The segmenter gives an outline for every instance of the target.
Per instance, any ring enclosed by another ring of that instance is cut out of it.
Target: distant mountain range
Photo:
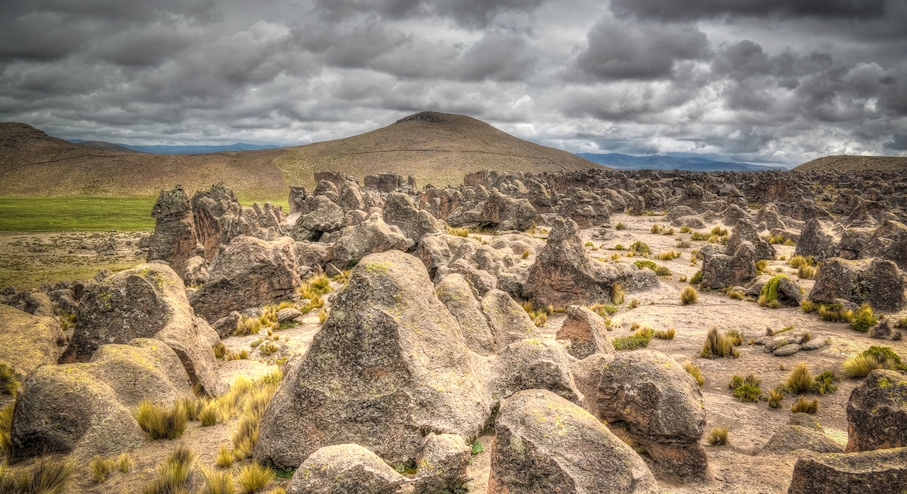
[[[642,169],[667,171],[674,170],[706,172],[719,171],[745,171],[747,172],[780,170],[776,167],[754,165],[743,163],[715,161],[703,158],[681,158],[657,155],[643,156],[635,156],[613,153],[602,154],[586,153],[581,153],[577,155],[590,161],[612,168],[626,170],[638,170]]]
[[[111,151],[130,152],[128,151],[156,154],[181,154],[185,155],[206,154],[228,151],[248,151],[279,148],[281,146],[275,145],[259,145],[244,143],[236,143],[228,145],[213,146],[207,145],[194,145],[172,146],[159,145],[143,146],[130,145],[117,143],[110,143],[102,141],[87,141],[76,139],[69,142],[90,147]]]

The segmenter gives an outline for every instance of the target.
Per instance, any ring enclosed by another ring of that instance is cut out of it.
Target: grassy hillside
[[[535,172],[588,169],[597,165],[569,153],[518,139],[475,119],[458,115],[423,112],[386,127],[358,136],[299,147],[193,155],[158,155],[118,152],[91,148],[51,137],[28,125],[16,123],[0,123],[0,197],[27,197],[154,197],[162,189],[182,184],[190,193],[222,181],[244,198],[275,201],[285,198],[290,184],[313,186],[312,172],[324,170],[341,170],[361,178],[368,174],[391,172],[415,176],[419,184],[452,185],[460,184],[465,173],[486,169]]]
[[[907,157],[893,157],[861,156],[841,155],[839,156],[828,156],[816,159],[796,167],[793,171],[832,171],[841,172],[865,170],[880,170],[889,171],[894,170],[907,171]]]

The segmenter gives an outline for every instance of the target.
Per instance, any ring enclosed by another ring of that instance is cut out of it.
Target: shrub
[[[683,233],[690,233],[692,232],[692,228],[690,226],[686,225],[685,225],[680,228],[680,232]]]
[[[447,234],[455,236],[464,237],[469,237],[469,230],[466,228],[461,228],[447,227]]]
[[[834,384],[837,380],[837,376],[831,371],[826,371],[815,377],[815,383],[813,391],[820,395],[836,391],[838,386]]]
[[[221,468],[228,468],[232,467],[234,460],[234,455],[227,445],[222,445],[219,450],[215,460],[216,465]]]
[[[621,251],[625,250],[625,247],[621,244],[617,244],[616,246],[615,244],[614,250]]]
[[[129,453],[123,452],[117,457],[116,462],[117,468],[123,473],[127,473],[131,471],[134,465],[134,461],[132,457]]]
[[[690,280],[690,284],[700,284],[702,280],[703,274],[702,275],[702,270],[698,270],[693,276]]]
[[[804,394],[810,392],[813,388],[815,384],[815,380],[810,372],[806,363],[800,362],[786,379],[784,383],[784,388],[789,392],[795,394]]]
[[[611,300],[612,304],[616,305],[620,305],[624,302],[625,292],[621,284],[615,282],[611,289]]]
[[[622,222],[618,222],[616,226],[615,227],[616,230],[623,230],[627,229],[627,225],[626,224]]]
[[[651,252],[650,247],[645,243],[641,241],[637,241],[630,245],[630,250],[637,252],[641,254],[647,254]]]
[[[782,386],[776,389],[770,390],[768,398],[768,406],[771,408],[780,408],[782,400],[785,396]]]
[[[739,399],[743,402],[758,402],[761,395],[761,390],[760,388],[761,380],[750,374],[746,378],[742,378],[739,376],[734,375],[731,382],[728,387],[733,390],[733,396]]]
[[[782,275],[776,275],[769,279],[763,287],[758,300],[759,305],[765,306],[769,306],[778,299],[778,292],[780,283],[782,279],[789,279],[786,275],[780,274]]]
[[[672,272],[666,267],[662,266],[658,266],[655,270],[655,274],[658,276],[671,276]]]
[[[661,233],[664,229],[664,226],[656,223],[657,224],[653,224],[650,231],[655,234]]]
[[[169,408],[144,400],[140,404],[135,412],[135,417],[142,430],[153,439],[176,439],[184,433],[188,422],[188,414],[183,402],[179,401]]]
[[[187,447],[181,445],[173,452],[168,455],[163,463],[158,466],[155,480],[143,489],[143,494],[175,494],[184,492],[188,492],[188,488],[192,481],[193,467],[196,457],[194,453]]]
[[[644,328],[637,331],[631,336],[614,338],[612,341],[616,350],[630,350],[645,347],[647,346],[654,335],[654,331],[650,328]]]
[[[89,467],[93,480],[98,483],[103,483],[106,481],[109,474],[116,466],[114,461],[110,459],[97,456],[95,456],[93,460],[90,462]]]
[[[732,329],[725,332],[726,335],[730,341],[733,346],[738,346],[742,345],[744,337],[742,332]]]
[[[13,368],[5,364],[0,363],[0,392],[8,395],[15,396],[20,385],[16,372]]]
[[[653,271],[657,270],[657,265],[655,262],[648,260],[640,260],[634,261],[634,265],[640,269],[647,268]]]
[[[201,491],[202,494],[234,494],[235,490],[233,478],[232,474],[228,472],[219,472],[203,468],[202,473],[204,484]]]
[[[862,332],[866,332],[873,326],[878,323],[878,319],[874,317],[872,309],[866,302],[854,313],[851,323],[852,329]]]
[[[472,443],[471,448],[471,454],[473,455],[477,455],[484,451],[484,444],[477,440]]]
[[[686,286],[680,293],[680,299],[683,305],[689,305],[694,304],[698,302],[698,292],[694,287],[690,286]]]
[[[702,375],[701,367],[692,363],[692,361],[688,361],[684,362],[683,367],[697,382],[700,388],[704,385],[704,378]]]
[[[634,309],[638,307],[639,307],[640,303],[639,303],[638,299],[632,299],[628,305],[629,310],[630,309]]]
[[[256,493],[261,491],[270,483],[275,479],[275,472],[270,468],[263,466],[256,462],[252,462],[241,469],[237,479],[239,485],[242,493]]]
[[[865,377],[874,369],[907,370],[907,366],[903,364],[899,356],[889,347],[873,346],[855,357],[846,360],[843,365],[846,374],[851,377]]]
[[[11,432],[12,420],[15,403],[10,403],[0,411],[0,457],[3,457],[9,454],[12,446],[11,439]]]
[[[805,257],[801,255],[796,255],[789,260],[788,263],[790,266],[796,269],[805,266],[814,266],[814,261],[812,257],[813,256]]]
[[[782,235],[772,235],[767,238],[768,242],[772,244],[783,244],[785,243],[787,239]]]
[[[722,236],[727,236],[728,234],[728,230],[723,228],[719,226],[717,226],[712,229],[710,233],[713,235]]]
[[[689,242],[684,240],[680,238],[677,239],[676,247],[679,248],[688,248],[692,245]]]
[[[801,266],[798,270],[797,274],[799,278],[804,279],[815,279],[816,269],[810,266]]]
[[[72,464],[58,457],[42,457],[29,468],[13,473],[6,470],[6,460],[0,466],[0,492],[14,494],[59,494],[70,492],[67,488],[73,472]]]
[[[221,341],[215,347],[214,345],[213,349],[216,359],[221,359],[225,357],[228,352],[226,347]]]
[[[801,309],[806,313],[811,313],[816,311],[817,309],[816,304],[811,301],[812,300],[804,299],[801,303]]]
[[[676,329],[672,327],[664,331],[655,331],[653,337],[660,339],[670,340],[675,337]]]
[[[605,318],[605,314],[610,315],[616,313],[619,309],[614,305],[597,303],[587,307],[592,311]]]
[[[711,445],[724,445],[728,443],[728,429],[724,427],[713,427],[706,435],[706,441]]]
[[[818,399],[809,400],[802,396],[800,396],[795,404],[791,407],[791,411],[795,413],[804,413],[813,414],[817,413],[819,404]]]
[[[768,262],[768,261],[763,259],[756,262],[755,265],[756,266],[757,274],[761,274],[766,269]]]
[[[731,357],[736,358],[739,356],[739,352],[734,348],[730,339],[725,335],[718,332],[717,328],[711,328],[708,333],[703,347],[700,353],[701,356],[705,358]]]
[[[691,240],[694,241],[705,241],[709,239],[711,235],[697,232],[692,232],[691,236]]]

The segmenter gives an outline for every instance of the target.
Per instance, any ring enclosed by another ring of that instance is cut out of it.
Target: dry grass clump
[[[816,268],[809,266],[801,266],[797,272],[798,277],[802,279],[814,279],[816,274]]]
[[[735,358],[739,357],[739,353],[734,347],[731,339],[726,335],[718,332],[717,328],[711,328],[708,333],[703,347],[700,353],[701,356],[705,358],[731,357]]]
[[[529,249],[525,249],[522,253],[521,255],[521,259],[526,259],[531,255],[531,251]]]
[[[662,232],[665,228],[663,225],[657,223],[652,225],[651,230],[650,228],[651,233],[658,234]]]
[[[832,371],[826,371],[815,377],[815,382],[812,391],[820,395],[823,395],[829,392],[833,392],[837,390],[837,385],[834,384],[838,378]]]
[[[464,237],[468,237],[470,232],[467,228],[456,228],[447,226],[447,234],[455,236]]]
[[[619,310],[618,307],[608,304],[596,303],[587,307],[587,308],[602,317],[606,317],[607,315],[611,315],[615,313]]]
[[[815,265],[815,262],[812,256],[805,257],[801,255],[796,255],[789,260],[788,263],[791,267],[796,269],[800,268],[804,266],[810,267]]]
[[[675,338],[676,329],[672,327],[663,331],[659,330],[654,332],[654,337],[659,339],[670,340]]]
[[[0,465],[0,492],[7,494],[62,494],[70,491],[68,487],[73,471],[72,463],[58,457],[43,457],[30,467],[14,472],[8,469],[5,459]]]
[[[132,457],[129,453],[123,452],[117,457],[116,461],[116,465],[119,470],[123,473],[128,473],[133,469],[134,465],[134,461]]]
[[[263,466],[256,462],[252,462],[241,469],[237,479],[241,489],[240,492],[245,493],[256,493],[265,489],[274,479],[276,474],[273,470],[267,467]]]
[[[698,302],[698,292],[694,287],[690,286],[686,286],[680,293],[680,300],[683,305],[689,305],[694,304]]]
[[[204,468],[201,470],[204,482],[201,492],[201,494],[235,494],[235,489],[233,477],[230,472],[220,472]]]
[[[532,301],[525,301],[520,304],[521,306],[527,313],[537,327],[543,327],[547,322],[548,315],[554,312],[554,307],[543,307],[536,309]]]
[[[733,346],[738,346],[742,345],[744,337],[743,333],[735,329],[732,329],[725,332],[726,336],[728,337],[731,342]]]
[[[875,318],[871,307],[867,303],[863,303],[854,314],[851,323],[852,329],[865,333],[873,326],[878,323],[878,319]]]
[[[623,230],[627,229],[627,225],[626,224],[622,222],[618,222],[615,227],[616,230]]]
[[[153,439],[176,439],[184,433],[188,422],[188,414],[185,405],[182,401],[178,401],[170,408],[160,405],[144,399],[139,405],[134,415],[139,425],[146,434]]]
[[[644,327],[636,331],[634,335],[623,337],[614,338],[612,342],[616,350],[630,350],[645,347],[648,345],[654,335],[654,330],[648,327]]]
[[[110,459],[97,456],[89,463],[89,469],[93,480],[99,484],[104,483],[107,479],[108,475],[113,471],[116,466],[115,460]]]
[[[779,387],[770,391],[768,397],[768,404],[770,408],[780,408],[781,402],[785,396],[784,392],[783,387]]]
[[[692,361],[688,361],[684,362],[683,365],[684,370],[690,374],[697,382],[700,388],[704,385],[704,378],[702,375],[701,367],[692,363]]]
[[[845,373],[851,377],[866,377],[872,370],[881,369],[898,370],[902,371],[907,370],[907,366],[902,363],[900,356],[889,347],[873,346],[855,357],[846,360],[843,365]]]
[[[233,455],[236,460],[241,460],[251,456],[252,450],[258,438],[261,419],[265,409],[276,390],[281,377],[280,371],[254,382],[238,379],[231,391],[217,400],[224,398],[222,405],[222,415],[231,416],[239,412],[239,423],[231,439],[233,446]]]
[[[17,391],[20,385],[17,374],[13,368],[5,364],[0,363],[0,393],[12,396],[16,396]]]
[[[611,289],[611,300],[612,304],[617,305],[621,305],[624,301],[625,295],[625,291],[620,283],[614,283]]]
[[[5,457],[10,453],[12,445],[11,440],[11,432],[12,420],[14,409],[14,403],[10,403],[0,411],[0,457]]]
[[[705,440],[711,445],[724,445],[728,443],[728,429],[724,427],[713,427],[706,435]]]
[[[640,303],[638,300],[639,299],[632,299],[628,304],[628,309],[634,309],[639,307]]]
[[[803,394],[808,393],[813,389],[815,382],[814,378],[808,368],[807,364],[800,361],[784,382],[784,388],[789,392],[795,394]]]
[[[631,258],[637,254],[648,255],[651,251],[650,247],[645,242],[637,241],[630,245],[629,254]]]
[[[802,396],[800,396],[795,404],[791,407],[791,411],[795,413],[804,413],[813,414],[817,413],[819,404],[818,399],[809,400]]]
[[[187,493],[192,480],[194,464],[197,456],[187,447],[181,445],[166,457],[165,461],[157,467],[155,480],[143,488],[142,494],[170,494]]]
[[[228,351],[225,345],[221,342],[213,347],[213,349],[216,359],[221,359],[227,356]]]
[[[222,445],[219,450],[215,460],[215,464],[221,468],[228,468],[232,467],[235,458],[233,453],[227,445]]]
[[[210,403],[205,403],[202,407],[198,414],[198,419],[201,423],[201,426],[205,427],[212,426],[216,424],[218,420],[218,413],[216,407]]]

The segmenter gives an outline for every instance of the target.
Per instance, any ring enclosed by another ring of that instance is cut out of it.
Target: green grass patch
[[[112,230],[125,231],[152,230],[156,222],[150,215],[157,198],[67,197],[0,197],[0,231],[30,232],[79,230],[84,231],[97,231]]]

